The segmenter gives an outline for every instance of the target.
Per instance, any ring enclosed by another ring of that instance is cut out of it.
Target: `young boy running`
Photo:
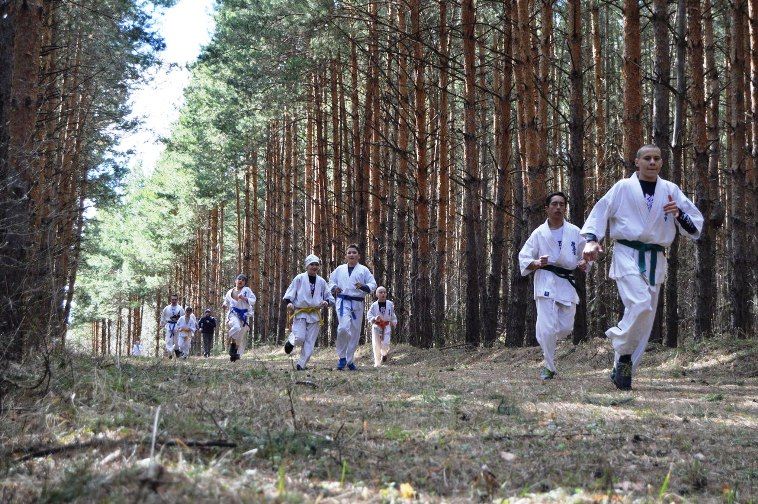
[[[291,333],[284,347],[285,353],[290,354],[295,346],[301,346],[300,357],[296,365],[296,370],[304,370],[312,354],[322,322],[321,312],[323,308],[334,304],[334,299],[328,287],[326,280],[317,274],[321,266],[320,259],[314,255],[309,255],[305,260],[305,272],[297,275],[292,281],[284,295],[284,300],[287,304],[287,310],[291,325]]]
[[[364,313],[364,306],[365,296],[371,294],[376,287],[376,282],[372,273],[367,267],[359,263],[360,253],[357,244],[352,244],[347,247],[345,257],[346,263],[337,267],[330,275],[330,288],[337,301],[337,309],[338,325],[336,341],[336,349],[339,357],[337,369],[342,370],[346,367],[353,371],[357,369],[353,358],[359,342]]]
[[[368,313],[368,321],[371,325],[372,344],[374,356],[374,366],[378,367],[387,361],[392,328],[397,326],[398,320],[394,308],[394,302],[387,300],[387,291],[385,287],[379,285],[375,292],[377,299],[370,307]]]
[[[235,280],[235,287],[231,288],[226,294],[224,300],[224,305],[228,310],[226,318],[226,322],[230,344],[229,351],[230,357],[230,361],[234,362],[240,359],[245,350],[246,340],[246,336],[249,330],[248,318],[249,318],[256,302],[256,297],[252,291],[247,285],[248,277],[243,274],[239,274]]]

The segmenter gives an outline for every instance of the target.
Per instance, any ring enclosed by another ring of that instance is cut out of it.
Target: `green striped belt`
[[[654,286],[655,282],[655,275],[657,263],[657,258],[658,252],[663,252],[666,250],[663,246],[656,244],[649,244],[634,240],[617,239],[617,242],[634,249],[638,251],[638,267],[640,272],[644,277],[646,272],[645,257],[645,253],[650,253],[650,261],[649,284]]]

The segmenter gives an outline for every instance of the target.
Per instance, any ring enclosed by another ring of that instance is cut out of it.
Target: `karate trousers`
[[[318,321],[310,323],[307,322],[305,318],[296,318],[292,324],[292,329],[288,341],[294,346],[301,346],[300,357],[297,363],[301,368],[305,368],[312,354],[319,334],[320,324]]]
[[[649,285],[641,275],[626,275],[616,279],[618,290],[625,308],[623,316],[616,326],[610,328],[605,333],[612,343],[615,353],[615,363],[621,355],[632,355],[633,370],[636,370],[643,355],[653,326],[661,285]]]
[[[173,353],[175,349],[179,349],[178,342],[178,336],[175,331],[175,324],[167,323],[165,326],[165,348],[168,353]]]
[[[573,330],[576,307],[575,303],[564,304],[553,299],[542,297],[536,299],[537,316],[536,325],[536,338],[543,352],[546,367],[552,372],[556,372],[555,361],[555,353],[558,339],[568,336]]]
[[[339,298],[337,307],[338,321],[337,335],[335,345],[339,359],[345,358],[348,364],[352,363],[354,359],[354,355],[359,342],[364,313],[364,302],[347,300]]]
[[[178,347],[180,351],[181,351],[183,355],[189,356],[192,338],[193,333],[189,332],[180,332],[178,336]]]
[[[381,366],[382,362],[382,358],[388,354],[391,335],[391,325],[387,325],[386,327],[381,327],[378,325],[372,324],[371,330],[372,336],[372,343],[374,359],[374,366],[377,367]]]
[[[249,330],[249,325],[245,323],[234,313],[229,313],[226,322],[227,325],[229,338],[233,339],[237,347],[237,352],[240,356],[244,354],[246,343],[246,337]]]

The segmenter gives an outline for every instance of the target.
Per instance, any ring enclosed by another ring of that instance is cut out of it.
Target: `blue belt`
[[[244,327],[249,324],[247,324],[247,309],[243,309],[234,307],[232,307],[232,310],[238,317],[242,322],[242,327]]]
[[[178,322],[168,322],[170,333],[173,338],[174,335],[175,327],[177,323]]]
[[[339,294],[336,296],[344,301],[340,303],[339,314],[340,318],[343,316],[344,302],[345,300],[350,301],[350,308],[351,314],[353,319],[357,319],[353,309],[353,305],[352,302],[355,301],[363,302],[365,299],[365,295],[364,297],[345,295],[347,294]]]
[[[646,271],[645,260],[645,253],[650,252],[650,262],[649,285],[655,285],[655,275],[657,263],[657,258],[658,252],[663,252],[666,250],[663,246],[656,244],[647,244],[639,241],[633,240],[618,239],[617,242],[634,249],[638,251],[638,268],[643,277]]]

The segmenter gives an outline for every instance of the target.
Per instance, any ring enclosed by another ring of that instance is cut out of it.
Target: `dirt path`
[[[441,350],[396,349],[388,367],[373,370],[368,346],[361,349],[358,372],[337,372],[332,348],[317,352],[308,372],[293,372],[291,361],[280,349],[261,348],[233,365],[222,357],[184,362],[131,359],[119,362],[76,356],[61,368],[55,365],[51,391],[43,398],[15,394],[6,399],[7,414],[2,420],[2,501],[48,500],[192,501],[390,501],[413,496],[423,501],[519,500],[592,502],[610,498],[631,502],[638,500],[749,502],[755,500],[758,472],[758,344],[754,342],[713,342],[706,346],[647,352],[632,392],[616,392],[608,377],[611,355],[605,340],[575,347],[564,343],[558,350],[559,378],[547,383],[538,381],[539,349]],[[162,407],[152,468],[149,456],[156,406]],[[44,456],[45,449],[64,447],[60,452]]]

